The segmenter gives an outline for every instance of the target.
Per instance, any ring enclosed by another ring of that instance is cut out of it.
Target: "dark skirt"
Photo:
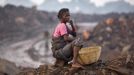
[[[72,56],[72,52],[73,54],[72,49],[72,44],[71,43],[67,43],[64,41],[63,37],[58,37],[60,38],[53,38],[52,41],[53,39],[52,44],[52,48],[53,56],[58,59],[61,59],[66,61],[70,61]]]
[[[55,55],[56,58],[61,59],[67,61],[71,61],[73,56],[73,49],[71,45],[71,44],[72,43],[68,44],[65,46],[63,46],[65,47],[58,50],[56,50],[54,55]]]

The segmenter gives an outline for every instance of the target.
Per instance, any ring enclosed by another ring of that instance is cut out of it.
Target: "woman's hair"
[[[57,14],[58,19],[61,19],[64,13],[69,12],[69,9],[67,8],[63,8],[59,10],[58,15]]]

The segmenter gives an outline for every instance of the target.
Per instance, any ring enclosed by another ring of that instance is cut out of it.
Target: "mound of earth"
[[[83,66],[86,68],[84,69],[80,69],[70,68],[70,66],[69,65],[65,67],[56,67],[48,65],[40,65],[40,67],[36,69],[23,69],[22,72],[21,72],[17,75],[57,75],[55,74],[62,75],[132,75],[134,74],[133,69],[134,71],[134,55],[133,55],[129,58],[126,56],[120,56],[109,61],[106,61],[104,62],[100,60],[97,62],[93,64]]]

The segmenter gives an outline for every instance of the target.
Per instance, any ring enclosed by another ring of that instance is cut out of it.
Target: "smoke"
[[[5,6],[7,4],[7,0],[1,0],[0,2],[0,6]]]
[[[130,3],[128,4],[134,5],[134,0],[124,0],[124,1]]]
[[[106,3],[118,1],[119,0],[88,0],[92,3],[96,5],[94,6],[100,7],[105,5]]]
[[[46,1],[44,0],[30,0],[33,4],[34,5],[38,6],[44,3]]]
[[[132,5],[134,5],[134,0],[90,0],[88,1],[92,3],[96,5],[95,6],[99,7],[103,6],[107,3],[119,1],[124,1]]]
[[[59,3],[70,2],[73,0],[58,0]]]

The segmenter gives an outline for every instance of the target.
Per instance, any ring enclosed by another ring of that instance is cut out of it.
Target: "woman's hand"
[[[73,21],[71,19],[69,22],[72,27],[73,25]]]
[[[69,21],[69,22],[72,28],[72,31],[75,32],[76,32],[74,25],[72,20]]]

